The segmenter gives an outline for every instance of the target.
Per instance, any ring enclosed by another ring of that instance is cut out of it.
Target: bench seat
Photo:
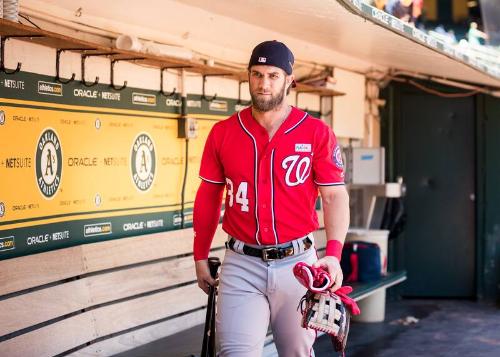
[[[201,349],[203,329],[203,323],[191,328],[148,344],[120,354],[114,357],[150,356],[148,357],[164,356],[166,352],[169,356],[176,357],[197,356]],[[406,280],[406,271],[398,271],[388,273],[379,280],[366,283],[356,283],[350,284],[354,290],[350,295],[353,299],[361,304],[370,298],[384,292],[384,305],[385,303],[385,290]],[[271,356],[276,355],[276,350],[273,342],[271,329],[269,329],[264,348],[263,356]],[[361,309],[379,308],[376,306],[372,307],[366,305]],[[365,311],[366,314],[370,315],[370,311]]]
[[[353,287],[353,292],[348,295],[356,301],[359,301],[383,289],[386,289],[398,284],[406,280],[406,271],[402,270],[404,271],[389,272],[379,280],[371,282],[363,283],[353,283],[349,284]]]

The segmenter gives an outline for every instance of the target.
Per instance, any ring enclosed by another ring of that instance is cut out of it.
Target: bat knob
[[[218,269],[221,264],[220,259],[217,257],[209,257],[208,260],[209,267],[211,276],[215,279]]]

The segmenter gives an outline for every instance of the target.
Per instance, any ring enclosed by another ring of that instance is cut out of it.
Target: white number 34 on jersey
[[[234,194],[234,186],[232,180],[226,177],[227,189],[228,201],[230,207],[233,207],[234,201],[241,205],[241,211],[245,212],[249,212],[249,207],[248,205],[249,201],[247,197],[248,187],[248,182],[241,182],[239,186],[235,197]]]

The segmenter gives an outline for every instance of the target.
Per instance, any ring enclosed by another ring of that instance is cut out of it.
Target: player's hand
[[[216,284],[216,280],[211,277],[210,271],[208,263],[208,259],[204,260],[201,260],[195,261],[196,274],[197,278],[198,285],[207,295],[209,292],[209,286],[215,286]]]
[[[332,279],[333,283],[329,290],[334,292],[342,286],[343,276],[339,260],[333,256],[326,256],[314,262],[313,267],[321,267],[326,270],[327,270],[330,275]]]

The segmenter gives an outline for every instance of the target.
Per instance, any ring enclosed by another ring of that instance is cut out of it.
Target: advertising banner
[[[199,182],[198,171],[205,140],[213,124],[235,111],[235,100],[202,101],[197,95],[188,97],[188,109],[198,121],[198,137],[189,141],[177,137],[181,102],[179,97],[166,97],[154,91],[132,88],[116,91],[105,85],[86,87],[77,81],[62,85],[51,77],[22,72],[14,75],[0,74],[0,259],[7,258],[90,242],[181,228],[182,214],[187,227],[192,221],[192,205]],[[185,211],[181,212],[181,195],[186,164],[188,165],[184,203]]]

